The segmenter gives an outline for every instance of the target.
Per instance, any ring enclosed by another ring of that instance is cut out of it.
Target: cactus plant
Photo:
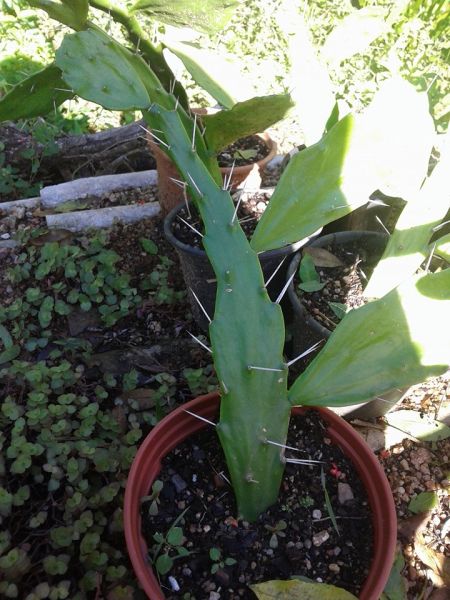
[[[211,350],[220,384],[222,398],[218,433],[231,475],[240,515],[252,521],[276,499],[283,471],[284,452],[291,405],[320,403],[337,406],[361,402],[394,386],[414,383],[429,375],[443,373],[449,361],[448,349],[439,320],[450,302],[450,270],[425,275],[394,290],[386,296],[346,315],[325,348],[288,391],[287,383],[288,364],[283,357],[284,327],[280,307],[268,298],[256,251],[288,243],[292,236],[307,235],[325,223],[345,214],[366,201],[367,195],[380,180],[395,184],[395,175],[386,168],[383,144],[389,145],[396,140],[396,122],[402,127],[403,98],[393,97],[390,109],[394,125],[385,131],[383,121],[349,116],[337,122],[319,142],[300,153],[289,165],[250,246],[239,224],[230,194],[220,186],[217,166],[204,139],[205,134],[145,62],[103,34],[91,29],[66,36],[55,61],[74,92],[115,109],[140,108],[149,127],[158,134],[162,148],[175,163],[188,186],[205,226],[204,246],[217,276],[216,308],[210,324]],[[368,152],[371,134],[378,138],[373,153]],[[430,332],[440,333],[440,344],[431,341]],[[406,180],[402,170],[398,180]]]
[[[163,50],[167,49],[180,56],[194,80],[219,102],[225,109],[212,120],[211,132],[221,126],[227,133],[228,144],[242,137],[262,131],[285,116],[292,107],[292,100],[288,94],[273,95],[263,98],[250,98],[251,92],[240,78],[234,66],[233,77],[221,78],[221,71],[229,71],[229,64],[219,55],[193,49],[187,44],[175,44],[167,39],[154,44],[140,23],[135,13],[143,11],[160,21],[177,26],[188,26],[203,32],[214,33],[221,30],[233,13],[240,0],[209,0],[163,4],[150,1],[138,2],[128,10],[111,0],[27,0],[30,5],[46,11],[49,16],[80,33],[76,43],[92,50],[84,68],[96,69],[95,46],[101,44],[113,44],[113,40],[89,19],[89,8],[101,10],[122,26],[127,40],[132,44],[133,52],[118,44],[111,46],[111,59],[118,62],[116,67],[121,70],[123,78],[117,80],[117,85],[130,85],[129,95],[124,89],[111,89],[104,83],[106,91],[102,96],[100,88],[95,99],[107,108],[119,109],[112,98],[124,98],[120,104],[122,110],[137,108],[146,95],[134,70],[146,65],[159,84],[153,90],[152,102],[162,100],[157,92],[171,92],[181,110],[189,111],[186,91],[174,75],[165,58]],[[74,96],[73,87],[77,87],[77,94],[84,98],[84,89],[80,80],[73,85],[62,74],[57,65],[61,60],[61,52],[57,52],[60,58],[38,74],[24,80],[0,100],[0,120],[27,118],[46,114],[66,100]],[[118,55],[123,52],[128,52],[128,62],[134,64],[132,68],[124,66],[123,59]],[[211,156],[217,149],[217,131],[214,142],[208,150]],[[210,70],[200,62],[205,56],[211,66]],[[28,105],[30,89],[33,94],[33,101]],[[126,97],[129,101],[133,94],[134,102],[127,102]],[[76,63],[76,54],[71,56]],[[240,88],[245,88],[244,94]]]

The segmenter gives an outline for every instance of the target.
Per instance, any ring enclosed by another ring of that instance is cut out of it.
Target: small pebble
[[[329,570],[334,573],[338,573],[340,572],[340,568],[338,564],[334,563],[332,563],[328,565]]]
[[[340,504],[344,504],[348,501],[353,500],[354,498],[353,492],[349,484],[340,482],[338,484],[338,500]]]
[[[312,515],[313,519],[321,519],[322,515],[322,513],[319,509],[315,509],[314,511],[313,509]]]
[[[11,235],[8,233],[4,233],[0,235],[0,238],[4,240],[6,240],[10,239]]]
[[[171,477],[171,481],[175,488],[177,493],[179,493],[186,489],[187,485],[180,475],[176,474],[175,474]]]
[[[330,536],[327,530],[323,530],[317,533],[318,534],[313,535],[312,542],[314,546],[318,547],[328,540]]]

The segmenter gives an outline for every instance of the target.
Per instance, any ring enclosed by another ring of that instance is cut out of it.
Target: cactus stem
[[[181,216],[177,215],[178,219],[180,220],[186,225],[190,228],[197,234],[201,237],[204,237],[202,233],[201,233],[194,227],[190,224],[184,219]]]
[[[286,283],[276,300],[276,304],[279,304],[281,301],[286,292],[296,273],[294,272]]]
[[[248,365],[247,368],[249,371],[254,370],[266,371],[273,372],[283,372],[284,370],[285,369],[276,368],[262,367],[250,365]]]
[[[287,365],[289,367],[302,358],[307,355],[314,351],[324,340],[322,339],[313,345],[295,358],[288,362]]]
[[[212,350],[198,338],[194,335],[188,331],[187,333],[200,345],[206,350],[210,353],[212,353]]]
[[[213,422],[190,411],[186,409],[184,409],[184,413],[185,412],[196,418],[205,422],[215,427],[216,427],[216,423]]]
[[[434,232],[438,231],[444,227],[446,225],[450,223],[450,219],[439,224],[432,228],[433,233]]]
[[[228,191],[230,186],[233,173],[235,166],[235,160],[234,160],[230,170],[229,176],[224,178],[223,190],[226,191]]]
[[[267,287],[270,283],[283,264],[286,258],[286,255],[281,261],[267,281],[265,282],[265,286],[263,287],[267,288]]]
[[[272,441],[273,440],[264,439],[263,442],[264,444],[268,444],[298,452],[305,452],[307,451],[303,450]]]
[[[193,152],[197,151],[196,150],[195,143],[195,137],[197,122],[197,113],[194,113],[194,118],[193,129],[191,147]]]
[[[190,173],[188,172],[187,174],[200,197],[203,198],[203,194],[198,186],[193,179]]]
[[[209,323],[213,322],[212,321],[206,310],[202,304],[198,297],[192,288],[190,288],[190,290],[199,306],[206,317]]]
[[[428,258],[427,262],[425,266],[425,272],[428,273],[429,271],[430,264],[436,247],[436,242],[434,242],[433,246]]]
[[[391,234],[379,217],[376,215],[375,217],[376,219],[380,224],[384,230],[389,236]]]

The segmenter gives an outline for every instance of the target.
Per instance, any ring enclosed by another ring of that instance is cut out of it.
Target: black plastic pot
[[[173,209],[166,217],[164,223],[164,232],[167,239],[175,248],[179,257],[183,274],[188,291],[193,316],[197,324],[204,330],[208,330],[208,321],[206,317],[192,293],[194,292],[211,319],[214,313],[216,293],[216,281],[214,272],[205,251],[199,248],[187,245],[176,238],[172,230],[172,225],[179,212],[184,208],[184,203]],[[265,280],[269,278],[279,266],[283,259],[285,260],[267,287],[270,298],[275,301],[284,287],[286,280],[286,274],[290,257],[315,236],[311,236],[295,243],[286,246],[280,249],[272,250],[258,254]]]
[[[297,357],[317,342],[328,339],[332,332],[316,320],[306,309],[301,300],[302,292],[297,290],[293,280],[290,284],[288,290],[288,296],[293,310],[292,339],[292,356]],[[331,244],[343,245],[358,243],[362,250],[366,251],[369,256],[374,256],[374,265],[382,254],[389,237],[383,233],[368,231],[348,231],[329,234],[318,238],[309,244],[310,247],[317,247],[324,248]],[[376,398],[365,403],[350,406],[330,409],[338,414],[347,418],[372,418],[385,414],[395,406],[404,396],[409,388],[399,388],[386,393],[382,397]],[[287,280],[295,273],[299,266],[302,254],[298,253],[290,262],[286,276]]]

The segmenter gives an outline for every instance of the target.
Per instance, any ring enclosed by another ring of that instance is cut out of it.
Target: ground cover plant
[[[187,341],[182,348],[183,359],[163,353],[163,337],[188,324],[186,297],[173,275],[173,256],[169,247],[150,223],[127,229],[130,247],[123,240],[123,229],[76,238],[66,232],[55,233],[36,226],[36,218],[33,227],[22,230],[16,257],[7,259],[1,270],[2,289],[0,373],[1,389],[0,517],[1,521],[0,595],[5,598],[90,598],[101,592],[110,599],[139,598],[124,547],[121,518],[124,486],[128,470],[141,437],[181,398],[216,385],[204,353]],[[70,334],[70,325],[83,326],[83,315],[90,320],[76,336]],[[153,359],[144,364],[145,348],[153,348]],[[112,362],[113,353],[119,351],[122,369]],[[131,363],[124,358],[126,351],[135,351]],[[98,356],[111,359],[107,365],[98,362]],[[145,264],[147,272],[139,270]]]

